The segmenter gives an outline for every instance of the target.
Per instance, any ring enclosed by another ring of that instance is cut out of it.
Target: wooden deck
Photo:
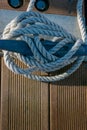
[[[31,80],[28,79],[23,77],[24,76],[17,75],[8,70],[4,63],[2,58],[1,75],[1,126],[1,130],[87,130],[87,68],[86,63],[82,63],[84,64],[73,74],[70,77],[59,82],[53,83],[49,83],[49,84]],[[45,13],[53,13],[67,15],[76,15],[76,11],[75,7],[76,3],[76,0],[74,0],[74,2],[72,6],[72,10],[73,10],[71,14],[68,11],[68,9],[67,0],[62,0],[64,1],[58,0],[50,0],[51,5],[49,10]],[[8,6],[7,5],[6,1],[4,0],[5,2],[1,4],[0,3],[0,8],[5,9],[13,9]],[[25,2],[25,5],[20,9],[18,10],[26,10],[27,6],[27,2]],[[19,66],[24,67],[24,65],[18,61],[16,61]],[[43,74],[40,71],[39,74]]]
[[[17,75],[8,70],[6,66],[2,63],[3,67],[2,68],[2,88],[1,90],[2,98],[1,102],[2,106],[2,113],[1,111],[2,123],[1,122],[2,129],[0,130],[28,130],[26,129],[33,130],[61,130],[87,130],[87,71],[85,62],[78,70],[68,78],[59,82],[53,83],[54,84],[49,84],[31,80],[28,79],[23,77],[24,76]],[[20,65],[19,66],[23,67],[23,65],[18,61],[16,62]]]

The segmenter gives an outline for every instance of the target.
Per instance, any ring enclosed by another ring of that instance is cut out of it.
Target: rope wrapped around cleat
[[[11,39],[22,40],[26,41],[30,49],[31,49],[32,55],[28,56],[21,55],[19,54],[6,51],[2,51],[4,52],[4,60],[7,67],[12,71],[18,74],[21,74],[31,79],[47,82],[52,82],[61,80],[67,77],[77,70],[85,59],[85,56],[77,57],[78,56],[74,57],[72,56],[78,51],[79,47],[83,44],[87,44],[87,38],[84,20],[83,21],[82,10],[83,0],[78,0],[77,7],[77,16],[78,22],[80,29],[82,37],[82,39],[78,39],[74,36],[68,32],[60,26],[59,25],[52,22],[43,15],[45,14],[40,14],[42,13],[32,11],[35,1],[36,0],[31,0],[29,5],[27,11],[23,13],[19,16],[17,17],[8,24],[4,30],[2,39]],[[40,71],[48,73],[51,72],[59,70],[65,67],[66,66],[70,65],[71,63],[71,67],[67,70],[64,72],[60,74],[51,76],[35,75],[34,72]],[[57,51],[58,51],[62,48],[67,44],[70,44],[68,43],[73,43],[73,46],[68,50],[66,54],[64,54],[61,58],[58,54],[57,56]],[[56,45],[55,43],[52,47],[49,43],[49,49],[47,50],[45,46],[41,43],[42,39],[45,40],[50,40],[55,42],[56,40]],[[28,66],[24,69],[21,68],[15,63],[14,58],[17,58]]]

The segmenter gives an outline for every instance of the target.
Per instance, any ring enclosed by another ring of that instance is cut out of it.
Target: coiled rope
[[[26,41],[30,49],[31,49],[32,55],[27,57],[23,55],[18,54],[9,52],[7,51],[3,51],[4,53],[4,60],[7,67],[12,71],[18,74],[21,74],[31,79],[47,82],[52,82],[61,80],[67,77],[77,70],[85,59],[85,56],[77,57],[78,56],[74,57],[73,56],[77,51],[82,44],[87,44],[87,38],[84,20],[83,19],[82,10],[83,0],[78,0],[77,5],[77,16],[78,22],[82,37],[82,39],[78,39],[74,36],[68,32],[60,26],[59,25],[54,23],[47,19],[44,15],[37,12],[33,12],[32,10],[35,2],[35,0],[31,0],[26,12],[22,13],[21,15],[17,17],[8,24],[4,30],[2,39],[14,39],[18,40],[22,39],[22,40]],[[45,72],[48,73],[54,71],[59,70],[73,63],[69,69],[65,72],[61,74],[53,76],[45,76],[35,75],[34,72],[39,71]],[[64,56],[60,57],[56,55],[56,52],[60,50],[65,44],[69,44],[67,43],[73,43],[73,45],[70,49]],[[50,43],[49,46],[50,50],[46,50],[45,46],[42,44],[41,40],[42,38],[46,40],[50,39],[56,41],[56,44],[50,48]],[[18,66],[14,61],[13,55],[21,61],[26,64],[28,68],[23,69]]]

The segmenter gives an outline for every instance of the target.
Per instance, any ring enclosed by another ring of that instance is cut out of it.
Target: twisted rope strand
[[[19,74],[23,74],[24,76],[34,80],[42,81],[47,82],[52,82],[61,80],[67,77],[76,71],[80,66],[84,60],[85,58],[85,56],[77,57],[73,57],[76,52],[77,52],[79,48],[82,44],[86,44],[87,38],[85,26],[82,14],[82,8],[83,0],[78,0],[77,7],[77,17],[80,30],[82,36],[82,40],[80,39],[78,39],[70,33],[68,32],[62,27],[46,18],[44,15],[37,12],[33,12],[32,10],[34,6],[35,0],[31,0],[26,12],[22,13],[21,15],[17,17],[8,24],[4,30],[2,39],[15,39],[17,40],[18,38],[27,42],[28,46],[32,53],[32,55],[27,57],[19,54],[14,53],[13,55],[15,56],[21,61],[26,64],[28,68],[24,69],[21,68],[17,65],[15,63],[11,56],[11,53],[7,51],[4,51],[4,59],[5,63],[10,70],[14,72]],[[44,76],[34,75],[33,72],[38,71],[42,71],[47,73],[50,72],[62,69],[63,68],[69,65],[72,64],[70,68],[65,72],[61,74],[53,76]],[[74,44],[73,45],[67,52],[66,54],[61,57],[61,56],[55,54],[59,51],[67,44],[69,44],[70,43]],[[47,45],[51,48],[48,50],[46,49],[45,45],[43,45],[41,41],[42,37],[44,40],[48,40],[49,39],[55,42],[54,46],[50,47],[51,45],[49,44]]]

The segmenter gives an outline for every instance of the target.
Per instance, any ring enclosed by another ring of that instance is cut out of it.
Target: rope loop
[[[86,44],[87,43],[86,41],[87,37],[85,29],[85,25],[83,21],[82,12],[82,4],[83,0],[78,0],[77,9],[77,15],[78,21],[80,28],[82,36],[82,40],[80,39],[78,39],[70,33],[68,32],[62,27],[57,24],[56,24],[45,17],[44,14],[41,14],[38,12],[31,11],[30,5],[28,6],[28,10],[17,17],[8,24],[4,30],[2,39],[11,39],[22,40],[26,41],[29,47],[29,51],[31,51],[31,55],[26,57],[26,56],[15,53],[7,52],[9,51],[4,51],[4,59],[5,63],[10,70],[18,74],[22,74],[27,77],[33,79],[40,81],[48,82],[52,82],[61,80],[67,77],[77,70],[84,60],[85,58],[85,56],[78,57],[73,55],[78,51],[78,50],[82,44]],[[59,70],[71,64],[71,67],[61,74],[56,75],[46,76],[35,75],[34,71],[35,72],[37,71],[41,71],[47,73],[48,73]],[[17,58],[25,64],[27,65],[27,68],[23,69],[18,66],[14,61],[14,60],[13,56]],[[69,44],[72,43],[72,47],[67,50],[66,53],[61,56],[59,55],[64,46]],[[46,41],[47,40],[54,41],[54,45],[50,44],[43,44],[42,40]],[[35,0],[33,1],[34,3],[35,1]],[[31,4],[32,2],[32,1],[30,2]]]

